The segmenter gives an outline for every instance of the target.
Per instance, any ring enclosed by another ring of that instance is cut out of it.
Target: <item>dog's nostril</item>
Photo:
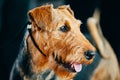
[[[95,56],[95,52],[89,50],[85,52],[85,55],[86,59],[90,60],[91,59]]]

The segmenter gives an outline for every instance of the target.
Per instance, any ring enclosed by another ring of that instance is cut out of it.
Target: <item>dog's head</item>
[[[80,72],[82,67],[82,64],[89,64],[93,61],[95,48],[91,45],[91,44],[84,36],[81,32],[80,29],[81,21],[76,19],[73,12],[68,5],[66,6],[61,6],[55,9],[54,10],[53,5],[46,5],[44,6],[38,7],[31,10],[30,10],[28,14],[29,14],[30,20],[32,24],[32,29],[34,38],[36,42],[39,46],[45,55],[47,55],[47,57],[52,56],[53,59],[57,65],[56,69],[55,70],[57,74],[62,73],[59,75],[62,75],[64,71],[66,73],[73,73]],[[61,69],[63,72],[59,72]]]

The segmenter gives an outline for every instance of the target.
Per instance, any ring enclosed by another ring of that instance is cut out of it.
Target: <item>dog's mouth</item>
[[[80,72],[82,69],[82,64],[75,62],[62,62],[62,58],[60,56],[59,60],[58,57],[54,57],[55,61],[60,65],[61,65],[67,70],[71,72]]]
[[[72,72],[80,72],[82,69],[82,64],[76,63],[61,63],[62,66],[65,66],[63,67]]]

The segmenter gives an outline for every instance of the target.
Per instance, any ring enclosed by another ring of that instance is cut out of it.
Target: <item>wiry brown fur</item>
[[[31,67],[30,68],[31,73],[32,71],[32,75],[28,76],[29,75],[22,75],[24,76],[24,80],[32,80],[36,79],[39,80],[43,80],[39,77],[40,78],[34,78],[34,75],[42,76],[42,74],[49,70],[51,70],[56,74],[58,79],[61,80],[71,80],[76,74],[76,72],[72,72],[63,67],[63,65],[58,64],[55,60],[56,57],[59,61],[61,59],[62,62],[67,63],[89,64],[93,62],[94,57],[91,59],[90,60],[86,59],[85,55],[84,53],[89,50],[93,51],[94,53],[95,49],[91,44],[84,36],[80,31],[80,29],[81,21],[76,19],[73,12],[70,8],[69,6],[60,6],[54,10],[53,5],[43,5],[45,6],[38,7],[33,9],[28,12],[29,18],[30,16],[30,21],[32,24],[32,35],[36,43],[44,54],[46,55],[46,57],[41,54],[38,50],[33,43],[30,36],[28,35],[26,40],[27,42],[27,49],[29,53],[28,53],[30,56],[30,60],[29,62]],[[63,26],[67,26],[69,30],[66,32],[64,32],[60,31],[60,27],[62,27]]]

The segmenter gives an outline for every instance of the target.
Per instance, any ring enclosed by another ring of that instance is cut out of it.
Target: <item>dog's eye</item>
[[[69,28],[65,25],[61,27],[60,28],[59,30],[63,32],[65,32],[69,31]]]

